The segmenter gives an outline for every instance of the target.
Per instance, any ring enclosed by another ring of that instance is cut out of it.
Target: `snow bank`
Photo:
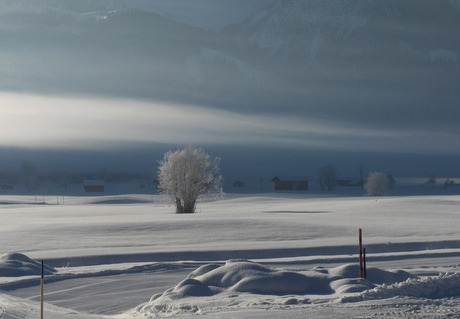
[[[212,304],[218,303],[222,305],[226,303],[237,304],[240,293],[246,299],[253,300],[246,306],[259,305],[258,299],[264,298],[263,304],[267,302],[267,295],[271,295],[270,299],[274,303],[285,305],[305,304],[309,302],[309,298],[297,299],[292,295],[299,295],[305,297],[309,295],[327,295],[347,293],[359,293],[376,289],[382,284],[386,286],[401,281],[417,280],[415,276],[403,271],[387,271],[376,268],[368,268],[368,279],[357,278],[359,274],[359,266],[354,264],[345,265],[327,270],[321,266],[309,271],[298,272],[274,270],[247,260],[229,260],[224,265],[216,264],[208,264],[200,267],[188,275],[188,277],[177,285],[161,294],[154,295],[149,302],[135,309],[136,315],[147,314],[178,314],[182,312],[201,312]]]
[[[365,291],[358,295],[340,298],[342,302],[353,302],[366,300],[385,299],[398,296],[435,299],[455,297],[460,297],[460,273],[449,274],[445,273],[433,278],[431,277],[421,279],[417,278],[410,278],[403,282],[396,283],[389,285],[384,284],[371,290]]]
[[[392,271],[388,271],[373,267],[366,268],[367,280],[368,281],[374,284],[389,284],[393,283],[407,280],[409,278],[416,278],[411,274],[402,270]],[[354,278],[358,277],[359,273],[359,266],[356,262],[356,264],[348,264],[331,269],[327,272],[333,277],[350,278]]]
[[[359,271],[359,266],[355,264],[350,264],[326,270],[320,266],[311,271],[301,273],[273,270],[259,264],[246,260],[229,260],[224,265],[214,264],[208,264],[200,267],[188,275],[186,279],[173,288],[169,289],[163,294],[152,297],[152,301],[163,296],[172,299],[201,296],[211,296],[227,290],[257,294],[281,295],[300,294],[330,294],[336,292],[360,292],[374,288],[378,285],[383,284],[387,285],[417,277],[407,272],[401,271],[392,272],[376,268],[367,269],[368,279],[357,278]]]
[[[404,281],[410,278],[416,278],[416,276],[404,271],[399,270],[394,272],[371,267],[367,269],[367,278],[365,279],[357,278],[359,273],[359,264],[348,264],[331,269],[326,272],[330,275],[331,283],[331,288],[337,293],[351,293],[360,292],[374,288],[378,285],[383,284],[391,284],[397,282]]]
[[[294,294],[328,294],[333,292],[330,287],[328,275],[315,271],[308,271],[303,274],[287,271],[277,271],[247,260],[229,260],[224,265],[210,264],[202,266],[190,273],[188,277],[173,288],[169,289],[162,294],[154,295],[149,302],[138,307],[129,314],[130,318],[136,318],[161,315],[168,316],[184,313],[201,314],[215,308],[228,307],[228,303],[237,306],[251,300],[247,306],[251,307],[251,304],[258,305],[257,300],[252,303],[253,298],[257,299],[261,296],[275,295],[279,298],[288,298],[286,304],[300,303],[296,298],[295,302],[289,295]],[[250,293],[253,297],[247,297]]]
[[[244,292],[258,294],[271,294],[275,295],[296,294],[323,294],[331,292],[328,277],[318,272],[311,272],[305,275],[293,272],[272,270],[256,263],[245,260],[229,260],[224,265],[220,266],[216,264],[205,265],[192,272],[185,280],[181,282],[175,287],[165,292],[162,297],[168,297],[172,299],[182,298],[190,296],[211,296],[226,290],[231,290],[237,292]]]
[[[41,275],[41,263],[31,259],[23,254],[17,253],[7,253],[0,256],[0,277],[12,277],[34,275]],[[52,267],[45,265],[44,268],[45,275],[49,275],[57,271]]]

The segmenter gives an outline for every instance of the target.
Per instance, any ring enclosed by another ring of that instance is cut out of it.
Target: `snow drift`
[[[0,256],[0,277],[13,277],[33,275],[41,275],[41,263],[31,259],[23,254],[10,252]],[[55,273],[56,271],[54,268],[46,265],[44,265],[44,271],[45,275],[49,275]]]
[[[228,260],[225,265],[211,264],[205,265],[190,273],[188,277],[173,288],[160,295],[153,296],[151,300],[170,298],[171,299],[176,299],[194,296],[211,296],[227,290],[257,294],[270,294],[274,295],[297,294],[322,294],[331,292],[327,276],[318,272],[310,272],[306,275],[298,273],[286,271],[278,271],[267,268],[259,264],[245,260]]]
[[[429,277],[421,279],[417,278],[410,278],[403,282],[395,283],[391,285],[386,285],[384,284],[371,290],[365,291],[358,295],[340,298],[342,302],[352,302],[368,300],[383,299],[391,298],[396,296],[422,298],[435,299],[455,297],[460,297],[460,273],[447,274],[441,274],[437,277]]]
[[[277,294],[310,293],[321,294],[330,292],[329,284],[326,276],[319,273],[309,273],[305,275],[293,272],[272,270],[256,263],[245,260],[228,260],[225,265],[214,268],[217,265],[207,265],[198,269],[190,274],[186,280],[194,280],[207,286],[235,290],[233,291],[261,294]]]
[[[134,310],[139,314],[179,313],[183,311],[189,311],[196,312],[205,308],[202,304],[213,303],[213,297],[221,299],[231,298],[233,305],[239,293],[257,295],[253,298],[263,298],[268,295],[276,296],[280,299],[279,303],[285,305],[306,304],[310,302],[306,295],[331,295],[335,293],[358,293],[372,289],[376,289],[381,285],[389,285],[400,281],[417,280],[416,276],[404,271],[388,271],[376,268],[368,268],[368,279],[357,278],[359,271],[358,265],[351,264],[329,269],[317,267],[312,270],[300,272],[274,270],[257,263],[246,260],[230,260],[222,265],[216,263],[204,265],[189,274],[187,278],[174,287],[169,289],[163,293],[154,295],[149,302]],[[303,296],[303,299],[294,298],[293,295]]]

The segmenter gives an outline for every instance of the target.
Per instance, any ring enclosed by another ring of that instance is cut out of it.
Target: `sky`
[[[195,106],[119,99],[114,100],[91,98],[73,98],[4,93],[0,93],[2,103],[0,107],[1,117],[0,122],[4,136],[1,143],[4,147],[50,148],[84,149],[95,150],[120,144],[141,143],[224,145],[262,145],[280,148],[287,147],[333,149],[346,151],[401,152],[408,150],[413,153],[448,153],[450,149],[458,149],[459,143],[455,135],[442,132],[426,132],[413,129],[389,130],[375,129],[364,124],[360,127],[351,126],[344,122],[297,118],[293,116],[280,116],[244,114]],[[395,143],[395,138],[401,141]]]
[[[4,169],[12,169],[25,159],[47,169],[94,170],[105,166],[120,170],[154,170],[162,152],[192,144],[201,147],[222,158],[227,173],[234,179],[247,174],[268,176],[277,172],[290,175],[314,175],[320,165],[333,164],[345,175],[356,175],[357,167],[364,165],[367,171],[384,170],[403,175],[425,175],[460,176],[460,160],[459,100],[460,73],[457,63],[460,52],[460,45],[451,34],[433,34],[439,43],[424,35],[427,29],[416,29],[418,21],[411,21],[414,31],[398,30],[374,31],[381,16],[374,17],[356,2],[350,1],[347,8],[334,12],[326,11],[329,17],[345,17],[337,30],[346,28],[351,35],[329,37],[324,26],[310,21],[310,7],[288,19],[284,14],[296,8],[279,1],[270,2],[256,1],[229,6],[222,2],[198,1],[195,10],[181,1],[134,1],[135,11],[128,11],[116,1],[108,1],[100,7],[61,5],[49,0],[41,7],[32,7],[29,1],[9,2],[0,0],[0,31],[4,41],[0,48],[0,160]],[[393,38],[396,32],[398,40],[386,47],[367,39]],[[434,14],[428,22],[444,33],[445,23]],[[403,16],[410,0],[395,9]],[[453,19],[460,15],[459,9],[443,20]],[[69,159],[76,157],[83,159],[79,164]],[[316,3],[319,18],[323,6]],[[53,159],[47,158],[44,154],[53,154]],[[294,32],[291,26],[301,26]]]

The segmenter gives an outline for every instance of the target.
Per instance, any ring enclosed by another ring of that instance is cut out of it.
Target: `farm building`
[[[89,193],[104,192],[105,190],[104,181],[102,180],[85,180],[83,185],[85,192]]]
[[[304,178],[303,179],[289,178],[280,178],[276,175],[271,181],[275,183],[275,190],[277,191],[281,190],[298,191],[307,191],[309,187],[309,183],[308,179]]]
[[[245,187],[245,183],[241,181],[238,180],[236,181],[232,184],[232,187]]]

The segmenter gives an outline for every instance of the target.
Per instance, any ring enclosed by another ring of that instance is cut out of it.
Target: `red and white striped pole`
[[[364,274],[363,259],[362,241],[362,230],[363,229],[359,228],[359,260],[360,274],[360,278],[364,278]]]

